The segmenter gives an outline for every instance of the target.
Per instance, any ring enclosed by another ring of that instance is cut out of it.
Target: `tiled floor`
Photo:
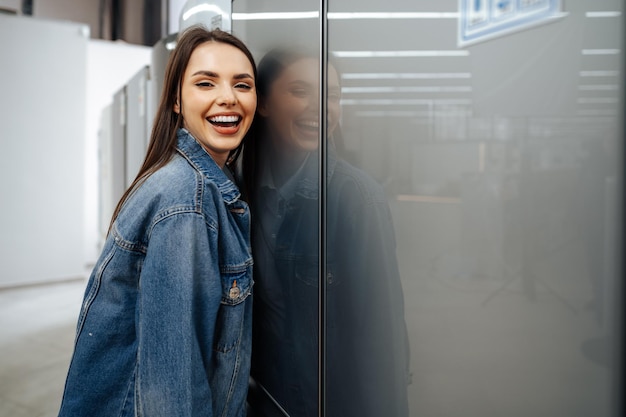
[[[85,285],[83,280],[70,282],[5,290],[0,290],[0,417],[51,417],[57,415],[62,393],[65,376],[71,355],[76,321]]]

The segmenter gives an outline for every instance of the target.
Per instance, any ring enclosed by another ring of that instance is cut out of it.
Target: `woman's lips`
[[[236,133],[239,131],[239,127],[242,120],[242,117],[238,115],[218,115],[216,116],[212,116],[207,118],[207,120],[219,134],[227,135],[231,135]]]
[[[207,118],[210,123],[217,126],[223,126],[227,127],[234,126],[239,124],[241,120],[241,116],[235,115],[217,115],[219,116],[214,116]]]

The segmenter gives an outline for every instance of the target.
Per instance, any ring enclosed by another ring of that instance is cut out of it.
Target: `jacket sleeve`
[[[141,415],[149,417],[172,417],[212,416],[212,394],[209,384],[209,368],[212,361],[215,329],[221,293],[221,282],[219,278],[219,261],[215,236],[217,232],[208,228],[201,214],[189,212],[172,214],[156,223],[149,238],[148,248],[140,278],[136,315],[137,319],[138,354],[136,376],[136,405]]]
[[[350,387],[352,394],[362,400],[344,410],[344,416],[387,416],[400,417],[408,415],[407,385],[409,376],[409,344],[404,315],[404,304],[402,286],[396,256],[396,245],[393,225],[388,204],[381,190],[373,200],[364,201],[356,189],[347,186],[342,195],[347,201],[360,202],[342,224],[337,225],[340,231],[338,235],[342,274],[346,278],[348,286],[343,290],[351,295],[343,298],[342,310],[336,320],[347,320],[344,327],[351,328],[352,336],[346,338],[343,349],[347,349],[344,356],[350,361],[348,373],[352,375]]]

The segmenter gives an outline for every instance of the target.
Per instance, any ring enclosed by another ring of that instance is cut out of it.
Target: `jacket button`
[[[230,299],[234,299],[238,298],[240,294],[240,290],[237,286],[237,282],[238,281],[234,280],[231,288],[229,291],[229,295]]]

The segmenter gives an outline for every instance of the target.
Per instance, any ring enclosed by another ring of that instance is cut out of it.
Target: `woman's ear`
[[[180,108],[178,98],[174,104],[174,105],[173,109],[175,113],[180,114]]]

